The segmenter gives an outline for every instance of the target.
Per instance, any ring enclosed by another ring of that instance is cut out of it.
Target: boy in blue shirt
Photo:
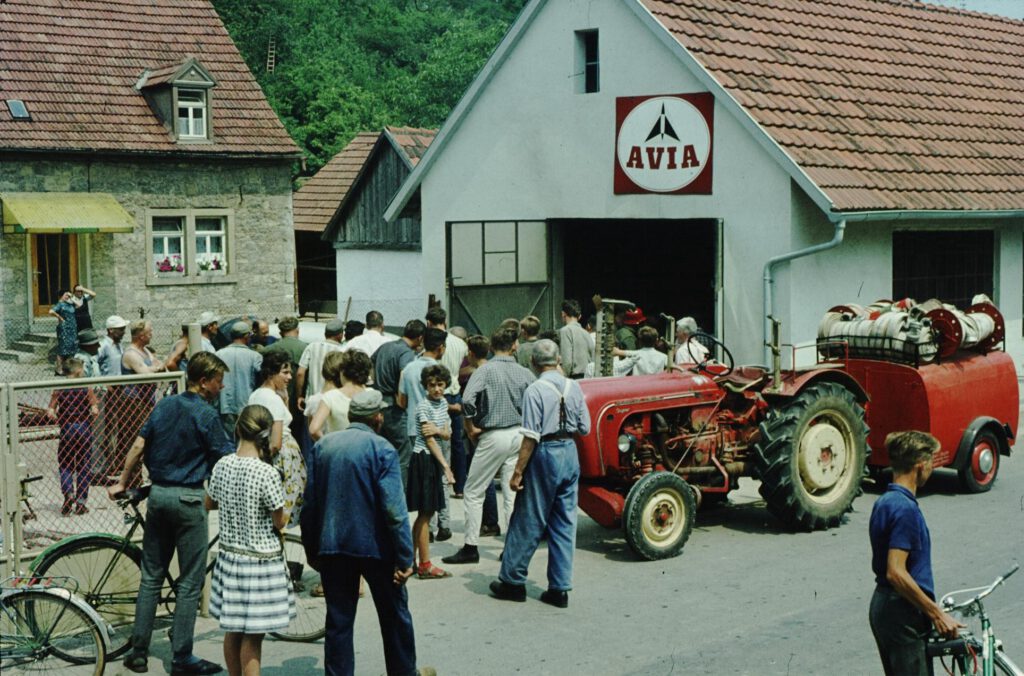
[[[941,448],[938,439],[918,430],[888,434],[886,445],[893,472],[893,481],[873,507],[869,528],[872,551],[872,566],[877,586],[870,603],[869,618],[886,676],[931,675],[931,661],[927,658],[925,642],[931,626],[946,638],[955,638],[962,625],[936,604],[930,553],[930,535],[916,498],[916,491],[925,484],[933,470],[933,455]]]

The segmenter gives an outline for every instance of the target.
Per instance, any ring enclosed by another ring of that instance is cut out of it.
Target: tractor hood
[[[582,477],[602,477],[607,467],[618,465],[617,439],[623,420],[632,414],[708,403],[718,401],[724,393],[709,376],[701,374],[673,372],[653,375],[596,378],[579,381],[591,419],[591,433],[583,437],[576,437]]]

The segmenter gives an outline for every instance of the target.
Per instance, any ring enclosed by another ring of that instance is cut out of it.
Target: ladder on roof
[[[276,65],[276,39],[272,37],[268,43],[267,58],[266,69],[268,73],[273,73]]]

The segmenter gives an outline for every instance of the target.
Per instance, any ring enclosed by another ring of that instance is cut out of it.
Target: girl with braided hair
[[[219,509],[220,544],[212,581],[210,611],[225,632],[224,647],[225,662],[231,675],[259,673],[262,641],[265,632],[283,630],[296,615],[295,601],[284,560],[280,531],[286,524],[285,499],[280,472],[272,465],[271,436],[275,421],[270,411],[262,405],[248,405],[238,415],[235,432],[238,443],[236,453],[223,457],[215,466],[208,484],[207,509]]]

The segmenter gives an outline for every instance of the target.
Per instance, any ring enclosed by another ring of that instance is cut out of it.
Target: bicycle
[[[137,489],[129,489],[116,502],[124,513],[125,524],[131,524],[127,534],[122,536],[105,533],[89,533],[66,538],[48,548],[32,562],[31,569],[37,575],[63,575],[76,577],[82,581],[83,598],[111,627],[109,658],[117,658],[129,650],[136,601],[141,582],[141,548],[132,541],[139,527],[145,529],[145,520],[138,507],[149,495],[149,486]],[[270,633],[276,639],[303,642],[314,641],[325,636],[326,605],[324,599],[311,593],[320,583],[320,575],[308,565],[300,536],[286,533],[283,538],[284,555],[295,592],[298,615],[284,631]],[[158,599],[158,605],[163,605],[169,614],[172,610],[178,581],[169,572]],[[217,557],[212,555],[206,569],[207,577],[211,574]],[[210,543],[211,552],[219,537],[214,535]]]
[[[78,585],[73,579],[60,578],[14,577],[0,583],[0,668],[5,674],[21,671],[58,671],[74,676],[91,674],[100,675],[104,673],[108,640],[106,627],[96,612],[74,593]]]
[[[1008,676],[1024,676],[1024,671],[1013,662],[1004,652],[1002,642],[995,637],[990,620],[981,602],[1020,568],[1019,564],[1015,564],[1011,569],[988,586],[958,590],[944,595],[940,602],[946,612],[957,612],[965,618],[977,615],[981,625],[980,638],[968,630],[962,630],[958,639],[942,640],[935,636],[930,639],[928,646],[929,656],[939,657],[945,671],[952,676],[956,674],[990,676],[1001,674]],[[974,594],[966,600],[958,602],[953,598],[965,594]],[[951,657],[951,668],[946,666],[944,657]],[[978,665],[979,654],[981,658],[981,672]]]

